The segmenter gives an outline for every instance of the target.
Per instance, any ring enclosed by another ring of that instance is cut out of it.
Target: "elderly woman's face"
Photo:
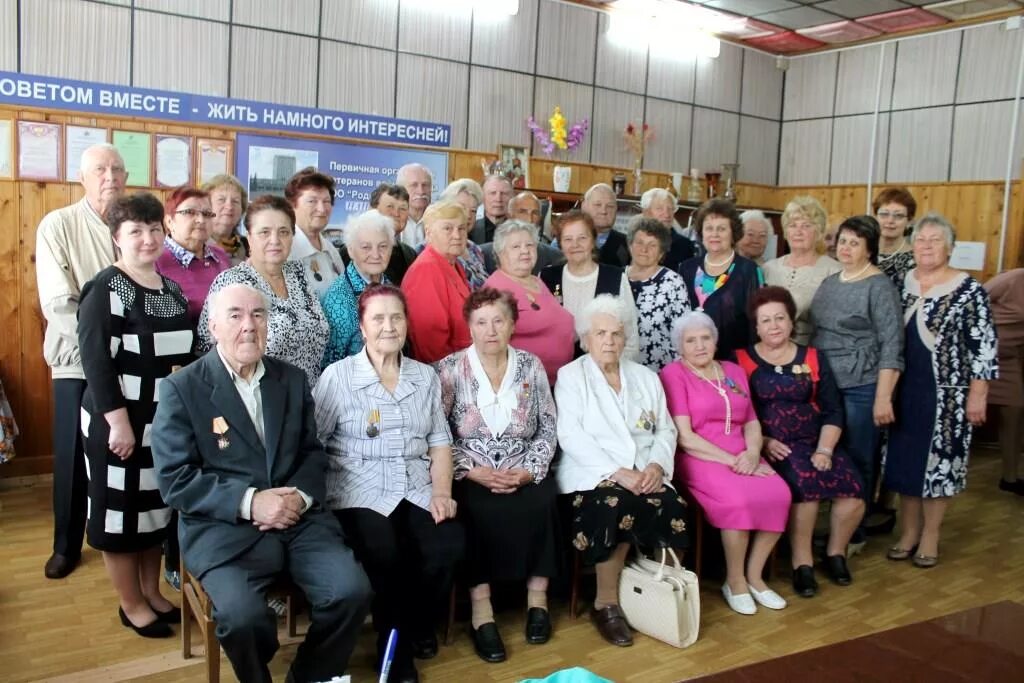
[[[784,304],[776,302],[769,302],[757,308],[755,321],[757,334],[760,340],[770,348],[780,347],[788,341],[792,333],[793,323]]]
[[[388,265],[392,251],[392,242],[387,233],[375,228],[363,228],[354,234],[347,245],[348,252],[359,271],[364,275],[369,276],[377,281]]]
[[[711,214],[705,218],[702,227],[702,241],[705,248],[712,254],[720,254],[730,250],[733,246],[732,224],[728,217]]]
[[[213,189],[210,193],[210,201],[212,209],[216,215],[212,221],[211,230],[214,235],[220,237],[228,237],[237,227],[242,217],[242,196],[238,189],[231,185],[223,185]]]
[[[785,227],[785,231],[786,239],[791,250],[807,252],[814,249],[817,238],[817,226],[805,217],[801,212],[794,215]]]
[[[499,260],[502,270],[515,277],[522,278],[531,275],[536,264],[537,258],[537,244],[532,235],[523,230],[519,230],[505,237],[503,248],[499,255]]]
[[[597,314],[592,317],[590,330],[587,334],[587,351],[598,364],[612,363],[618,363],[625,346],[625,330],[623,325],[616,317],[606,314]]]
[[[461,192],[456,195],[455,201],[466,209],[467,215],[467,221],[470,228],[475,221],[477,212],[479,205],[477,201],[467,192]]]
[[[192,197],[180,203],[172,216],[165,216],[165,224],[172,239],[182,247],[195,254],[199,255],[209,237],[212,211],[209,198],[204,197]]]
[[[580,264],[593,260],[594,240],[586,224],[581,220],[562,226],[559,238],[559,245],[568,262],[572,264]]]
[[[406,341],[408,322],[404,305],[398,297],[390,295],[379,295],[373,297],[366,305],[360,324],[360,329],[364,337],[367,349],[370,353],[380,355],[390,355],[400,353]]]
[[[376,209],[382,214],[389,217],[393,220],[395,227],[395,234],[398,235],[405,228],[408,216],[408,202],[385,193],[380,196]]]
[[[424,228],[428,243],[438,252],[452,262],[466,251],[467,240],[467,225],[463,220],[456,218],[437,218]]]
[[[632,263],[641,269],[655,266],[659,264],[664,254],[661,242],[656,236],[639,229],[635,234],[629,248],[631,253]]]
[[[680,352],[683,359],[693,367],[702,368],[713,362],[716,349],[716,343],[712,330],[706,327],[700,326],[687,329],[682,332],[680,340]]]
[[[659,221],[667,227],[672,228],[674,219],[674,206],[672,201],[667,199],[662,198],[653,200],[645,213],[649,217]]]
[[[257,268],[265,265],[280,266],[288,258],[293,240],[294,226],[288,215],[281,211],[269,209],[258,212],[251,216],[248,237],[250,248],[250,259]]]
[[[949,262],[950,254],[945,233],[938,225],[928,224],[918,229],[913,241],[913,250],[914,258],[918,266],[924,269],[939,268]]]
[[[469,328],[474,345],[479,353],[483,353],[489,355],[504,352],[514,331],[514,324],[509,311],[503,303],[496,302],[482,306],[471,313],[469,320]]]
[[[836,239],[836,259],[844,265],[852,267],[863,266],[871,259],[866,240],[850,229],[840,229]]]
[[[891,202],[880,206],[876,214],[877,219],[881,229],[882,237],[893,240],[902,238],[909,222],[909,215],[907,209],[904,205],[895,202]]]

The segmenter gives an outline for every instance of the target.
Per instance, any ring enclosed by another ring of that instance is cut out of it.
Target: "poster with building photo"
[[[247,178],[242,180],[247,186],[250,198],[265,194],[283,195],[284,188],[290,178],[298,171],[305,167],[318,167],[319,155],[317,151],[305,149],[251,145],[248,150]]]

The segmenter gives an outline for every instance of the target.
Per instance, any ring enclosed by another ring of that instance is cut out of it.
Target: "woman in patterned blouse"
[[[552,632],[546,597],[549,578],[557,574],[559,562],[555,500],[558,491],[554,478],[546,475],[556,447],[556,412],[544,368],[538,356],[508,346],[518,317],[518,303],[510,293],[486,286],[469,295],[463,310],[474,343],[467,349],[453,353],[439,363],[443,402],[455,439],[454,452],[456,491],[467,529],[468,577],[472,607],[472,632],[477,654],[487,662],[502,662],[507,656],[493,617],[490,596],[490,582],[528,580],[526,639],[529,644],[546,643]]]
[[[365,347],[359,352],[329,366],[314,391],[318,435],[328,454],[327,505],[336,513],[350,546],[366,571],[375,593],[372,609],[380,662],[392,627],[400,633],[390,680],[418,680],[412,657],[429,658],[438,652],[433,626],[437,610],[448,595],[456,566],[463,554],[464,539],[462,526],[453,520],[457,507],[452,497],[452,439],[442,404],[439,378],[429,366],[402,355],[409,325],[407,304],[402,291],[388,285],[370,285],[359,298],[358,314]]]
[[[279,197],[263,194],[248,205],[244,221],[251,253],[247,261],[225,271],[215,279],[210,289],[211,294],[230,284],[239,283],[246,284],[264,293],[271,303],[268,321],[267,355],[289,362],[305,371],[311,388],[316,385],[320,375],[322,358],[328,335],[328,325],[319,301],[306,278],[302,262],[287,260],[295,230],[295,215],[290,203]],[[198,327],[200,352],[213,348],[214,340],[208,328],[209,313],[208,304],[204,304]]]

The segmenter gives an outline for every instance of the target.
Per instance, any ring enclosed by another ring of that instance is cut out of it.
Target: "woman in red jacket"
[[[463,306],[470,293],[466,275],[456,259],[465,251],[467,238],[467,216],[464,208],[455,202],[439,202],[428,207],[423,216],[427,246],[406,272],[401,288],[408,301],[410,342],[414,359],[427,363],[433,363],[444,358],[455,351],[466,348],[472,342],[462,312]]]

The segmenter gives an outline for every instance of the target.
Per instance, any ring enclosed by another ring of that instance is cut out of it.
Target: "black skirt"
[[[537,484],[529,484],[510,494],[495,494],[485,487],[466,479],[455,482],[454,493],[459,505],[458,516],[466,528],[466,577],[470,586],[499,581],[519,581],[535,576],[552,578],[558,576],[561,568],[561,558],[558,549],[558,521],[556,505],[557,484],[550,475]]]
[[[646,553],[666,547],[681,551],[688,547],[688,537],[686,531],[686,508],[682,498],[667,485],[661,492],[638,496],[616,483],[604,480],[594,490],[572,493],[573,521],[573,545],[583,556],[584,563],[590,565],[606,561],[619,543],[630,543]]]

